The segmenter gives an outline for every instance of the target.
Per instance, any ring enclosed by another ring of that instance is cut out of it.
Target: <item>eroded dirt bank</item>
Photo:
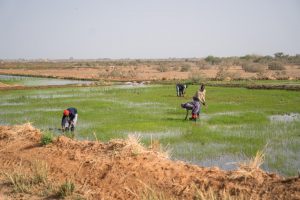
[[[63,136],[57,138],[51,143],[47,145],[41,145],[41,132],[28,124],[17,126],[0,126],[0,199],[59,199],[59,187],[67,181],[74,183],[75,191],[66,198],[91,199],[210,199],[216,198],[223,199],[230,197],[232,199],[300,199],[300,177],[284,178],[274,174],[269,174],[258,168],[250,167],[244,167],[235,171],[224,171],[217,168],[206,168],[179,162],[172,161],[163,153],[141,146],[136,139],[131,137],[126,140],[112,140],[108,143],[85,141],[76,141]],[[31,180],[40,176],[39,181],[23,182],[30,184],[21,192],[11,180],[17,174]]]

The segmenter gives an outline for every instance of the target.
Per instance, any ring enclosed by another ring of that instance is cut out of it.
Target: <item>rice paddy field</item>
[[[196,122],[185,120],[185,110],[181,108],[180,104],[190,101],[198,86],[192,85],[188,87],[185,97],[176,97],[175,85],[116,85],[112,86],[37,89],[27,90],[14,90],[0,91],[0,125],[7,125],[20,124],[29,122],[46,132],[52,132],[57,135],[61,134],[59,129],[63,110],[69,107],[77,107],[79,115],[77,127],[75,132],[76,138],[94,140],[96,134],[97,140],[106,141],[113,138],[126,138],[128,134],[140,135],[144,144],[149,145],[151,140],[158,140],[163,147],[171,150],[172,159],[185,161],[204,166],[217,166],[221,168],[230,170],[236,168],[234,163],[245,161],[254,156],[258,150],[265,150],[265,161],[262,168],[270,172],[275,172],[287,176],[296,175],[300,169],[300,92],[281,90],[252,90],[244,88],[212,87],[207,87],[207,105],[201,109],[200,119]]]
[[[91,81],[73,80],[64,79],[48,78],[42,78],[25,76],[7,75],[1,75],[0,73],[0,82],[5,83],[3,84],[13,85],[32,86],[38,86],[57,85],[62,85],[81,84],[86,84],[91,83]]]

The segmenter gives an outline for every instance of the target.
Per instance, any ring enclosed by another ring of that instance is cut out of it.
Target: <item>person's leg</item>
[[[67,117],[63,119],[62,124],[62,132],[68,131],[69,129],[69,122],[68,117]]]
[[[201,104],[199,102],[199,108],[197,114],[198,119],[199,118],[201,111]]]
[[[195,120],[197,119],[200,106],[200,103],[198,101],[194,101],[193,104],[194,106],[192,112],[192,119]]]
[[[76,122],[77,124],[78,114],[75,114],[75,117],[72,124],[71,125],[71,131],[73,132],[75,130]]]
[[[177,85],[176,88],[176,92],[178,97],[180,95],[179,91],[179,87]]]

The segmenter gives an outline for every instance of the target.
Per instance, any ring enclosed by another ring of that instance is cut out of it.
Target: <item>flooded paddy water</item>
[[[229,171],[237,166],[233,163],[247,161],[259,150],[265,150],[266,156],[263,168],[271,172],[276,172],[286,175],[295,175],[299,169],[300,156],[300,109],[297,102],[300,102],[300,92],[246,90],[242,88],[207,87],[207,106],[202,108],[200,119],[196,122],[184,120],[185,112],[179,105],[190,100],[197,86],[190,86],[184,98],[177,98],[173,85],[160,85],[130,84],[123,85],[105,86],[98,87],[56,88],[4,91],[0,91],[0,124],[5,125],[20,124],[30,122],[38,128],[56,135],[61,135],[60,124],[63,110],[69,107],[76,107],[79,113],[75,136],[80,140],[84,139],[95,140],[95,135],[99,141],[107,141],[113,138],[125,138],[130,134],[140,135],[143,143],[148,146],[151,140],[159,140],[161,145],[171,147],[171,159],[180,160],[203,166],[216,166]],[[280,95],[281,99],[275,98]]]
[[[38,86],[57,85],[64,85],[83,84],[88,84],[92,83],[92,81],[74,80],[62,79],[52,78],[48,78],[32,77],[28,76],[8,75],[0,75],[0,82],[8,84],[26,86]]]

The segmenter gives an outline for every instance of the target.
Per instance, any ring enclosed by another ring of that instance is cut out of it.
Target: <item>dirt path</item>
[[[286,179],[275,174],[269,174],[257,168],[244,167],[236,171],[224,171],[217,168],[205,168],[180,162],[171,161],[164,153],[148,149],[140,145],[136,139],[131,137],[126,140],[113,140],[106,143],[86,141],[78,141],[62,136],[54,140],[54,142],[44,146],[41,145],[41,132],[28,124],[17,126],[0,126],[0,199],[57,199],[60,187],[67,179],[75,184],[75,192],[68,198],[99,199],[200,199],[205,198],[210,199],[217,198],[222,199],[230,197],[234,199],[300,199],[300,177]],[[31,181],[25,192],[18,191],[15,185],[11,183],[9,177],[24,176],[22,180],[26,183],[26,178],[32,180],[43,177],[43,181],[37,182]]]

